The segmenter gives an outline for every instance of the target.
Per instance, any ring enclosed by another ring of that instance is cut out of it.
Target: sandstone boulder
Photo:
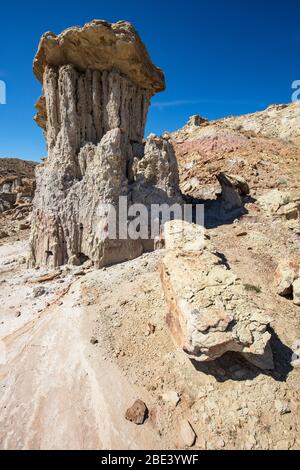
[[[299,199],[295,197],[289,192],[285,191],[281,191],[277,189],[274,189],[261,196],[258,200],[259,205],[269,214],[278,216],[284,218],[288,220],[295,219],[299,219],[300,203]]]
[[[222,257],[213,248],[211,244],[207,245],[204,249],[188,251],[184,236],[181,247],[178,238],[178,232],[176,242],[172,242],[172,233],[176,232],[173,225],[178,226],[177,220],[165,224],[166,253],[161,266],[161,279],[168,307],[167,322],[176,343],[193,359],[200,362],[211,361],[221,356],[228,351],[234,351],[240,353],[251,363],[262,369],[273,369],[273,357],[269,342],[271,337],[268,328],[270,321],[269,317],[256,304],[249,296],[242,283],[224,262]],[[195,228],[195,238],[197,238],[197,229]]]
[[[200,253],[205,247],[208,243],[204,227],[202,226],[178,220],[175,220],[170,223],[166,223],[163,228],[163,235],[164,245],[167,250],[176,251],[176,250],[189,253],[192,252],[196,252]]]
[[[162,398],[164,402],[169,404],[171,407],[175,408],[180,401],[180,398],[177,392],[173,390],[171,390],[164,393],[163,392]]]
[[[275,272],[274,279],[278,294],[282,296],[291,296],[295,305],[300,305],[300,258],[296,258],[294,259],[287,259],[280,262]]]
[[[299,217],[300,205],[299,201],[295,201],[290,203],[289,203],[279,208],[277,212],[278,215],[281,216],[287,220],[297,220]]]

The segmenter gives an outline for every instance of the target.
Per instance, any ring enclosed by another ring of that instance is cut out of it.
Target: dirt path
[[[57,286],[57,282],[47,283],[47,289],[51,288],[57,292],[43,296],[46,307],[42,309],[40,304],[37,312],[35,302],[24,301],[33,287],[26,285],[18,289],[17,306],[12,306],[13,301],[6,291],[2,291],[1,296],[2,305],[1,309],[2,329],[1,346],[2,350],[1,381],[1,423],[0,440],[2,449],[130,449],[160,447],[158,435],[152,429],[151,422],[139,428],[124,419],[124,412],[137,397],[137,391],[122,375],[116,366],[101,359],[101,354],[90,344],[89,325],[90,320],[81,304],[81,279],[73,283],[67,293],[63,296]],[[20,282],[25,271],[18,265],[9,271],[5,270],[5,283],[8,287],[13,282]],[[4,257],[11,259],[18,256],[23,248],[22,244],[11,247],[1,248],[0,254],[3,267]],[[31,310],[30,314],[15,318],[15,310],[19,308],[19,304]]]

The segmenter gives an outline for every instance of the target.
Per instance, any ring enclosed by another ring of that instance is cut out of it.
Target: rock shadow
[[[217,255],[220,260],[222,264],[226,266],[227,270],[231,270],[231,268],[229,264],[228,260],[224,253],[218,252],[218,250],[215,254]]]
[[[252,380],[259,375],[264,375],[272,377],[276,381],[281,382],[285,382],[289,374],[293,369],[291,363],[293,352],[290,348],[283,343],[273,329],[271,327],[269,330],[272,336],[270,341],[274,360],[274,370],[263,370],[256,367],[251,364],[238,353],[234,352],[228,352],[221,357],[212,362],[202,363],[195,360],[190,360],[196,370],[206,374],[214,376],[218,382],[225,382],[229,380],[238,381]]]
[[[219,196],[215,199],[199,199],[188,196],[184,196],[185,202],[193,206],[193,222],[197,223],[196,211],[198,205],[204,205],[204,227],[207,229],[213,229],[223,225],[230,225],[236,220],[249,213],[244,204],[257,202],[255,201],[257,200],[250,196],[246,196],[242,198],[243,203],[242,207],[238,208],[228,211],[224,209],[224,203],[223,199]]]

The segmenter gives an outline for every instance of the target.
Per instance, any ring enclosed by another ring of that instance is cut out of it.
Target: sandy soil
[[[64,274],[63,278],[42,284],[47,293],[34,299],[33,285],[26,281],[37,276],[37,272],[27,271],[22,262],[26,247],[24,241],[13,245],[1,246],[0,251],[1,316],[1,397],[0,401],[1,413],[0,440],[2,449],[115,449],[160,448],[161,444],[158,434],[154,432],[150,421],[140,428],[124,419],[124,412],[139,395],[136,387],[123,376],[116,365],[103,359],[101,351],[90,343],[91,316],[81,304],[81,280],[74,280],[73,274]]]
[[[0,247],[1,319],[1,413],[0,440],[2,449],[128,449],[159,448],[170,449],[183,446],[178,439],[178,428],[183,418],[189,420],[197,434],[196,449],[267,449],[300,449],[299,430],[299,370],[291,367],[291,345],[300,335],[299,309],[286,299],[277,298],[271,287],[272,263],[266,264],[269,255],[248,251],[246,239],[237,250],[229,241],[229,231],[236,230],[226,226],[218,229],[217,237],[210,231],[240,276],[247,282],[261,286],[262,294],[252,294],[260,297],[273,319],[272,326],[274,330],[272,345],[275,355],[276,370],[271,373],[264,373],[244,362],[238,355],[228,354],[213,364],[200,366],[192,363],[174,344],[165,323],[166,308],[157,268],[164,250],[144,255],[136,260],[95,271],[79,268],[63,271],[60,277],[49,282],[36,284],[31,281],[45,273],[40,270],[26,270],[23,257],[26,246],[25,241]],[[125,410],[138,398],[144,400],[149,409],[149,417],[144,425],[138,426],[125,420]],[[176,406],[164,396],[170,391],[178,393],[180,401]],[[34,297],[35,289],[41,286],[46,290],[45,294]],[[261,233],[256,245],[266,242]],[[92,336],[98,340],[97,344],[89,343]]]

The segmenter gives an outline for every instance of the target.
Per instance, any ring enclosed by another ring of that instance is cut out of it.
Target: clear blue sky
[[[291,101],[291,82],[300,78],[300,4],[299,0],[141,0],[53,0],[46,2],[29,0],[25,2],[11,1],[1,3],[0,53],[0,80],[6,81],[7,93],[7,105],[0,105],[0,157],[6,156],[37,160],[46,153],[42,132],[33,121],[35,99],[41,94],[40,86],[32,73],[32,62],[41,34],[50,30],[58,33],[67,27],[83,24],[95,18],[117,21],[121,19],[131,21],[139,32],[149,51],[153,61],[166,72],[167,91],[154,96],[148,118],[147,131],[160,134],[165,130],[172,131],[182,126],[192,114],[198,113],[211,119],[261,110],[270,104]]]

